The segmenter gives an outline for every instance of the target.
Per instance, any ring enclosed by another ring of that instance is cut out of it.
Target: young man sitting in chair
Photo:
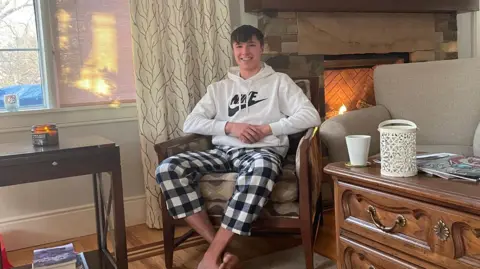
[[[156,170],[156,178],[164,196],[169,214],[174,218],[184,218],[189,225],[211,244],[197,268],[202,269],[235,268],[238,262],[238,257],[226,252],[226,248],[234,235],[250,235],[252,224],[258,216],[267,201],[282,167],[282,162],[288,150],[289,144],[288,135],[301,132],[307,129],[320,125],[320,116],[311,102],[299,87],[285,74],[276,72],[269,66],[261,62],[264,41],[262,32],[253,26],[244,25],[231,32],[231,42],[237,66],[230,69],[227,78],[208,86],[207,91],[184,122],[184,132],[211,136],[214,149],[204,152],[189,152],[178,154],[163,161]],[[238,173],[235,190],[227,205],[220,229],[215,231],[204,209],[204,201],[200,193],[198,181],[204,173],[217,173],[234,172]]]

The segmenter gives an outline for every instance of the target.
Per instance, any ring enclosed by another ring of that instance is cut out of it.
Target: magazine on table
[[[473,181],[480,181],[480,157],[460,155],[451,153],[435,153],[431,154],[417,154],[417,167],[419,171],[440,177],[446,179],[451,179],[455,178]],[[374,162],[381,163],[381,161],[378,157]]]
[[[447,179],[456,178],[474,181],[480,180],[480,157],[459,155],[453,154],[446,155],[432,156],[428,158],[418,159],[417,157],[417,164],[418,170]]]

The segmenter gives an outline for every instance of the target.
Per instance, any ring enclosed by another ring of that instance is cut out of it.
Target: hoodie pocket
[[[276,137],[278,136],[271,135],[266,137],[263,140],[264,143],[274,146],[281,146],[281,142],[280,138]]]

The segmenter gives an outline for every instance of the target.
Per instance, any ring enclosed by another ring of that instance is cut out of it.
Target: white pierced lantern
[[[379,124],[378,129],[380,133],[380,140],[381,174],[386,176],[397,177],[408,177],[417,175],[416,153],[416,133],[417,127],[415,123],[407,120],[388,120]]]

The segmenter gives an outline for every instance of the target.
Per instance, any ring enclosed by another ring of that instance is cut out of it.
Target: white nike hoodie
[[[240,77],[238,67],[229,68],[228,78],[214,83],[207,87],[207,92],[200,100],[184,122],[184,133],[193,133],[212,136],[212,144],[244,148],[263,147],[271,147],[282,156],[286,155],[289,145],[288,135],[300,132],[312,127],[319,126],[321,122],[319,114],[308,98],[289,76],[283,73],[277,72],[263,62],[263,67],[257,74],[246,80]],[[244,143],[236,137],[225,134],[225,126],[227,122],[247,123],[256,125],[269,124],[272,130],[272,135],[266,137],[257,143],[249,144]]]

